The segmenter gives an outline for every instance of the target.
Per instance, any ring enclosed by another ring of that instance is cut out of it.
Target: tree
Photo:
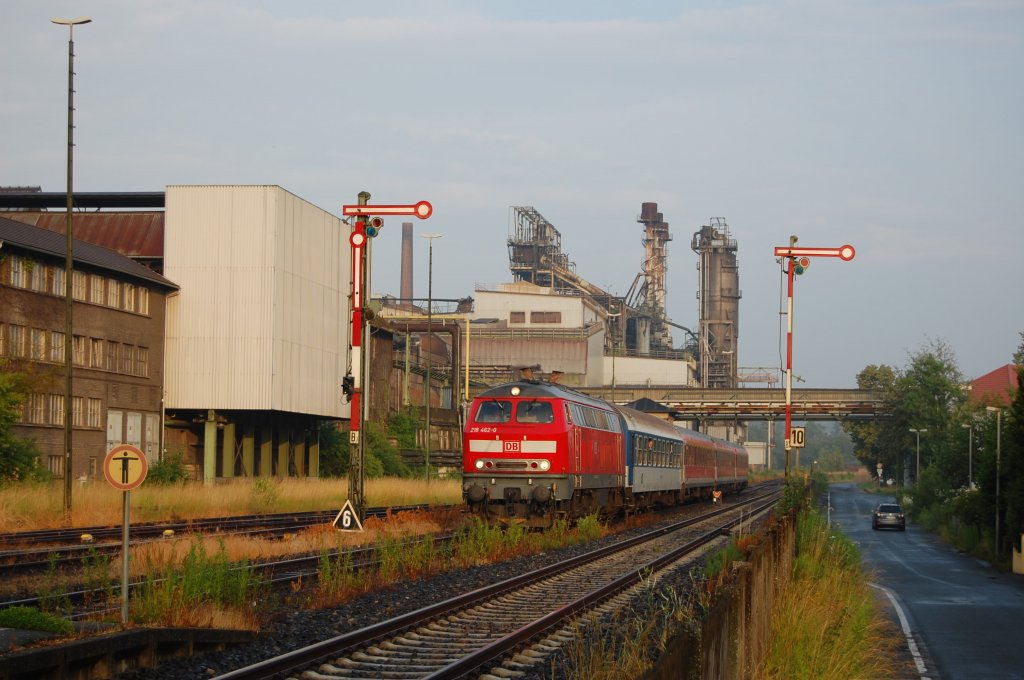
[[[8,366],[4,363],[1,367],[5,370],[0,373],[0,483],[42,478],[46,474],[40,463],[41,453],[33,441],[16,436],[11,430],[12,426],[19,421],[29,390],[29,377],[25,373],[7,370]]]
[[[1020,343],[1017,349],[1013,355],[1013,363],[1018,366],[1024,365],[1024,331],[1019,332],[1020,338]]]
[[[895,399],[892,422],[901,430],[890,434],[900,436],[892,441],[901,442],[904,451],[915,449],[916,456],[917,436],[909,429],[928,430],[921,433],[920,458],[921,468],[936,467],[940,477],[950,482],[950,488],[958,488],[967,484],[967,464],[958,445],[962,438],[959,425],[954,416],[962,412],[966,401],[966,393],[963,388],[964,378],[958,367],[952,350],[942,341],[933,341],[911,356],[910,366],[895,382]],[[912,468],[917,475],[917,463],[915,459]]]
[[[1003,510],[1000,520],[1002,524],[1001,537],[1005,537],[1017,550],[1021,550],[1021,535],[1024,530],[1024,390],[1018,388],[1013,395],[1010,406],[1003,415],[1004,425],[1000,466],[1000,479],[1002,484],[1000,504]],[[1017,365],[1018,384],[1024,385],[1024,363]]]
[[[889,444],[888,431],[892,429],[891,424],[882,418],[870,421],[846,420],[841,424],[853,441],[855,457],[871,471],[876,470],[877,464],[882,463],[886,476],[902,469],[896,465],[899,460],[898,452]],[[897,372],[892,367],[885,365],[868,365],[856,376],[857,384],[860,389],[875,390],[882,393],[884,408],[891,411],[894,407]]]
[[[888,366],[869,365],[857,377],[858,387],[879,390],[883,396],[883,406],[892,416],[867,422],[846,420],[843,426],[854,440],[856,457],[872,471],[881,462],[886,477],[892,476],[902,483],[909,465],[910,476],[917,475],[917,436],[910,429],[922,430],[920,451],[921,469],[935,466],[940,477],[951,482],[950,489],[965,485],[967,480],[967,463],[958,446],[963,437],[956,416],[964,411],[966,394],[962,387],[964,380],[951,349],[943,341],[932,341],[910,356],[909,366],[901,372]]]

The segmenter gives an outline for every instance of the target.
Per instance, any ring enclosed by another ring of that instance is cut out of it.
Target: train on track
[[[715,491],[733,492],[745,489],[748,479],[748,454],[743,446],[696,432],[633,409],[600,400],[553,382],[524,379],[485,390],[472,401],[463,432],[463,496],[470,509],[492,521],[525,523],[530,526],[546,526],[560,518],[572,519],[595,513],[605,516],[644,511],[653,507],[679,504],[691,499],[711,498]]]

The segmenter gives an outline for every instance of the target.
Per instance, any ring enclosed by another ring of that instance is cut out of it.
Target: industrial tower
[[[711,218],[710,223],[694,234],[691,247],[699,256],[699,325],[698,340],[700,351],[699,379],[705,388],[732,388],[737,386],[738,320],[740,292],[736,242],[731,236],[724,218]]]

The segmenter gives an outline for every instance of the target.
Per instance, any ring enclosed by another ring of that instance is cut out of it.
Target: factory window
[[[73,288],[72,295],[75,300],[86,301],[87,285],[87,278],[84,272],[75,271],[73,272],[72,287]]]
[[[107,283],[107,306],[114,308],[118,308],[120,305],[120,284],[117,280],[110,279]]]
[[[53,269],[53,274],[50,292],[55,295],[63,296],[66,295],[66,281],[64,268],[56,265]]]
[[[49,357],[50,361],[57,363],[64,362],[65,354],[65,334],[57,331],[50,331]]]
[[[148,289],[140,287],[138,290],[138,313],[148,315],[149,313],[149,293]]]
[[[90,398],[87,401],[88,412],[87,413],[87,423],[89,427],[96,428],[101,427],[101,400]]]
[[[7,350],[9,356],[16,357],[24,357],[26,348],[25,344],[26,332],[26,328],[18,325],[9,325],[9,344]]]
[[[533,311],[530,315],[530,320],[531,324],[550,323],[561,323],[561,313],[557,311]]]
[[[26,288],[28,283],[28,270],[26,261],[23,257],[14,254],[10,258],[10,286],[21,288]]]
[[[48,470],[53,477],[58,478],[63,477],[64,461],[64,455],[60,454],[56,455],[48,455]]]
[[[49,394],[49,423],[53,425],[64,425],[65,415],[64,409],[65,407],[64,395],[60,394]]]
[[[29,270],[29,288],[36,292],[45,292],[46,274],[46,269],[45,265],[37,263]]]
[[[116,372],[119,367],[120,346],[118,342],[108,341],[106,343],[107,354],[105,366],[107,370]]]
[[[122,347],[120,372],[126,374],[132,374],[134,370],[135,354],[135,346],[128,344],[124,344]]]
[[[148,377],[148,365],[149,361],[148,348],[142,347],[137,347],[135,357],[135,368],[134,375],[142,377]]]
[[[103,276],[92,274],[89,278],[89,301],[92,303],[102,305],[104,301],[104,289],[105,279]]]
[[[30,358],[34,360],[42,361],[46,359],[46,354],[45,331],[41,329],[34,328],[30,330]]]
[[[91,341],[92,350],[91,357],[92,362],[91,367],[101,369],[105,367],[105,359],[106,355],[105,346],[105,342],[103,339],[93,338]]]
[[[76,365],[83,366],[87,365],[87,338],[83,336],[73,336],[73,363]]]
[[[133,284],[125,283],[124,286],[124,301],[123,308],[128,311],[136,312],[136,288]]]
[[[525,312],[521,311],[514,311],[510,312],[509,323],[512,324],[525,324]]]
[[[85,411],[84,407],[85,401],[84,397],[79,396],[72,399],[72,411],[73,425],[76,427],[84,427],[86,423],[85,418]]]
[[[25,422],[37,424],[45,424],[46,410],[46,394],[31,394],[25,404]]]

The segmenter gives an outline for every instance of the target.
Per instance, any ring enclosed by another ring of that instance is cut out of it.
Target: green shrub
[[[147,474],[146,481],[160,485],[171,485],[184,483],[190,478],[184,463],[182,453],[179,451],[172,454],[165,454],[163,458],[150,466]]]

